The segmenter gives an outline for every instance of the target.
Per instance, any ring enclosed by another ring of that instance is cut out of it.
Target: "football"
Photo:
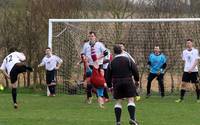
[[[0,91],[3,91],[4,89],[3,85],[1,83],[0,85]]]

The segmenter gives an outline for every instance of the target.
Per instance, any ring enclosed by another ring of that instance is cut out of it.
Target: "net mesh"
[[[64,61],[63,65],[58,74],[58,93],[64,93],[73,94],[84,93],[83,88],[81,81],[83,77],[83,66],[77,66],[76,63],[80,60],[79,56],[81,52],[83,43],[80,41],[86,40],[89,31],[96,31],[98,39],[102,39],[111,51],[113,45],[120,42],[124,43],[127,51],[133,56],[136,61],[139,68],[140,74],[141,90],[146,89],[147,78],[148,74],[148,67],[147,63],[148,55],[152,52],[155,45],[158,45],[163,53],[168,57],[167,65],[168,64],[166,72],[164,79],[165,89],[170,93],[179,88],[181,81],[182,74],[183,68],[183,62],[181,58],[182,51],[185,49],[185,44],[187,39],[189,38],[193,39],[195,47],[200,50],[200,40],[199,36],[200,30],[200,22],[191,21],[189,22],[138,22],[122,23],[124,22],[116,23],[95,23],[97,22],[89,23],[84,22],[74,23],[63,22],[61,23],[53,23],[53,33],[52,44],[54,53],[61,57]],[[155,79],[152,84],[155,91],[159,90],[157,85],[157,81]]]

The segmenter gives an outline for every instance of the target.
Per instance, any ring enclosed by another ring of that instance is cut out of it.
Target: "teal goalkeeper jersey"
[[[157,55],[153,53],[152,52],[149,56],[150,68],[150,72],[156,74],[159,72],[161,73],[165,73],[164,72],[162,67],[164,63],[165,64],[167,60],[167,59],[165,55],[161,53],[162,54]]]

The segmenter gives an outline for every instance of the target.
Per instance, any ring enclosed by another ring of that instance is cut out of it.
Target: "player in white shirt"
[[[89,66],[92,70],[93,68],[93,63],[94,63],[92,58],[94,55],[92,54],[92,50],[93,52],[94,53],[96,57],[94,58],[97,58],[99,66],[99,71],[100,69],[103,73],[104,72],[103,69],[103,62],[104,56],[105,56],[109,53],[106,50],[105,46],[101,42],[97,41],[96,33],[92,31],[90,31],[88,36],[89,40],[89,41],[85,43],[83,47],[82,54],[84,54],[88,60]],[[92,97],[92,90],[93,88],[91,83],[90,85],[90,81],[87,81],[87,99],[88,103],[91,103]],[[91,76],[86,76],[89,77]]]
[[[11,48],[9,51],[10,54],[5,57],[1,66],[0,69],[5,76],[10,79],[12,86],[12,97],[14,105],[14,108],[18,108],[17,101],[17,82],[18,74],[29,71],[32,71],[32,68],[27,66],[22,62],[26,60],[26,59],[25,55],[23,53],[19,52],[16,51],[16,48]]]
[[[103,43],[96,41],[96,34],[93,32],[91,32],[91,35],[89,32],[89,41],[84,44],[82,53],[88,58],[89,65],[91,66],[93,65],[93,61],[91,55],[91,47],[94,47],[95,51],[96,54],[98,59],[98,63],[101,67],[102,68],[104,56],[108,54],[104,45],[103,44]]]
[[[200,103],[200,91],[198,77],[199,79],[198,70],[198,64],[199,54],[198,50],[193,47],[193,44],[192,39],[188,39],[186,44],[187,48],[187,49],[184,50],[182,54],[182,58],[185,63],[184,64],[184,72],[182,77],[182,81],[180,93],[180,99],[176,100],[176,102],[182,102],[184,98],[185,93],[187,88],[187,84],[191,82],[195,87],[196,89],[197,98],[197,102]]]
[[[55,96],[55,92],[56,80],[56,75],[57,71],[60,67],[63,62],[63,60],[61,58],[57,56],[52,54],[52,52],[51,48],[47,47],[45,51],[46,55],[42,60],[42,61],[38,66],[38,67],[45,66],[46,74],[46,82],[50,92],[50,96]]]

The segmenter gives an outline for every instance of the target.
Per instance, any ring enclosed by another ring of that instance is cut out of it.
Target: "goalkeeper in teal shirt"
[[[164,76],[164,71],[167,65],[166,62],[167,61],[166,56],[162,53],[160,53],[160,51],[159,46],[155,46],[154,48],[154,52],[149,55],[148,64],[150,68],[150,72],[148,76],[147,89],[147,98],[151,96],[151,83],[154,78],[157,78],[159,85],[159,86],[161,97],[164,97],[165,96],[164,89],[164,84],[163,80]]]

